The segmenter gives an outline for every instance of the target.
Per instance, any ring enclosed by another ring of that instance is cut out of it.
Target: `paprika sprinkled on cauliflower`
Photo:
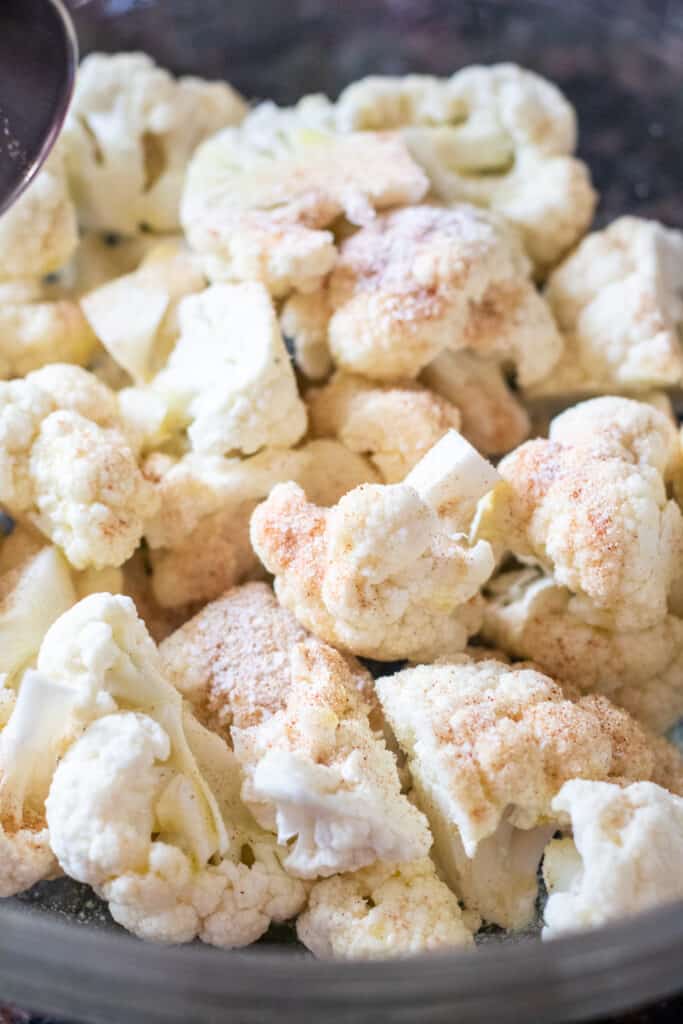
[[[450,429],[460,427],[460,412],[446,400],[411,382],[390,386],[381,386],[354,375],[338,373],[322,388],[310,389],[305,395],[312,434],[321,437],[336,437],[350,450],[369,456],[385,483],[400,482],[427,451]]]
[[[621,217],[603,230],[589,235],[579,246],[551,275],[545,293],[566,341],[564,355],[546,379],[535,385],[534,393],[559,395],[616,390],[645,391],[650,388],[679,385],[683,374],[683,352],[679,333],[683,322],[683,235],[656,222],[633,217]]]
[[[286,448],[297,442],[306,430],[306,410],[298,395],[295,378],[268,293],[260,284],[245,283],[238,285],[213,285],[198,295],[183,298],[178,309],[180,337],[165,367],[152,382],[152,388],[169,402],[170,418],[175,418],[179,427],[186,428],[191,448],[205,453],[222,455],[237,451],[250,454],[267,445]]]
[[[74,95],[63,133],[69,179],[81,221],[86,227],[132,234],[144,226],[159,232],[175,231],[179,225],[179,202],[188,163],[198,143],[227,125],[238,123],[246,111],[246,104],[227,83],[213,83],[190,77],[176,79],[143,53],[95,54],[89,55],[80,65]]]
[[[529,279],[529,263],[513,232],[497,217],[471,206],[458,204],[449,209],[426,205],[397,210],[377,218],[344,241],[329,283],[329,300],[333,311],[328,328],[330,349],[336,364],[347,370],[380,380],[395,380],[415,376],[444,349],[466,349],[515,364],[520,382],[526,385],[547,375],[561,354],[563,342],[548,308]]]
[[[577,780],[566,782],[553,801],[553,810],[570,818],[574,838],[553,840],[546,849],[543,872],[549,895],[545,908],[543,938],[552,938],[563,933],[598,926],[616,918],[629,916],[644,910],[683,898],[683,878],[679,870],[683,851],[683,799],[650,782],[637,782],[625,788],[603,782]]]
[[[278,485],[251,518],[251,543],[267,569],[274,574],[277,597],[312,633],[344,650],[385,661],[400,658],[426,659],[461,650],[479,624],[479,589],[493,571],[493,554],[487,542],[470,545],[465,532],[477,499],[495,484],[496,472],[455,431],[448,432],[415,467],[403,484],[362,486],[346,494],[335,507],[327,511],[307,501],[303,490],[294,483]]]
[[[336,876],[316,883],[310,893],[307,908],[297,921],[297,937],[319,958],[379,958],[460,947],[473,946],[472,935],[465,922],[456,897],[438,877],[433,864],[427,857],[417,861],[401,864],[379,864],[348,874]]]
[[[149,252],[135,271],[102,285],[81,298],[81,307],[91,327],[104,347],[121,367],[140,385],[146,383],[164,364],[177,338],[178,329],[177,314],[178,303],[184,296],[204,289],[205,280],[192,258],[179,242],[162,242]]]
[[[68,297],[50,300],[45,296],[46,289],[39,281],[17,280],[6,282],[0,281],[0,378],[7,379],[29,373],[50,363],[59,362],[83,364],[88,360],[96,344],[96,339],[77,303]]]
[[[353,225],[369,224],[378,209],[419,201],[427,191],[428,181],[422,170],[414,163],[399,136],[391,134],[350,133],[345,135],[309,128],[295,120],[289,124],[276,120],[272,133],[264,129],[264,121],[247,118],[241,127],[222,131],[200,147],[190,163],[182,203],[182,222],[192,247],[207,258],[206,267],[211,279],[254,280],[262,281],[273,295],[283,296],[293,290],[313,292],[337,259],[332,223],[343,214]]]
[[[575,595],[571,609],[589,624],[620,630],[649,628],[665,617],[669,592],[683,542],[683,518],[675,502],[668,500],[663,473],[669,451],[675,451],[675,430],[667,417],[651,406],[624,399],[599,398],[585,403],[570,412],[565,431],[562,416],[551,427],[549,440],[529,441],[504,458],[498,469],[505,482],[493,496],[493,507],[500,500],[501,518],[508,517],[503,540],[514,553],[537,562]]]
[[[520,231],[529,254],[540,271],[554,263],[583,236],[591,220],[596,200],[587,167],[572,156],[576,146],[576,118],[574,110],[556,86],[535,74],[512,64],[466,67],[447,79],[416,75],[399,78],[373,76],[352,84],[341,94],[337,106],[337,121],[342,128],[401,131],[414,159],[428,172],[433,191],[443,202],[464,201],[486,206],[505,216]]]

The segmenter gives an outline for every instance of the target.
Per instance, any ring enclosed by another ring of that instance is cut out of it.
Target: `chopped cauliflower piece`
[[[337,124],[344,130],[401,131],[413,158],[428,172],[434,194],[444,202],[465,201],[491,208],[504,216],[520,231],[529,254],[540,271],[553,264],[578,241],[590,224],[596,200],[587,167],[573,156],[577,135],[575,111],[556,86],[534,73],[512,64],[466,67],[447,79],[416,75],[400,78],[373,76],[352,84],[341,95],[337,104]]]
[[[60,144],[26,190],[10,208],[0,216],[0,281],[10,278],[36,279],[56,271],[68,262],[78,243],[78,234],[75,210],[67,189],[63,150]]]
[[[412,382],[391,386],[377,384],[360,377],[339,372],[324,387],[311,389],[305,395],[309,415],[311,432],[318,437],[336,437],[350,450],[368,456],[385,483],[400,482],[427,451],[451,428],[460,429],[460,412],[446,400]]]
[[[250,454],[267,445],[286,448],[296,443],[306,431],[306,410],[298,395],[295,378],[269,296],[261,284],[245,283],[238,285],[215,284],[198,295],[186,297],[179,305],[180,336],[165,368],[153,379],[152,388],[168,401],[170,413],[187,432],[192,449],[206,453],[221,455],[236,451]]]
[[[176,340],[178,331],[177,310],[181,298],[204,289],[205,280],[191,256],[178,241],[161,243],[149,252],[135,271],[106,283],[81,298],[81,307],[92,329],[106,350],[138,385],[144,385],[163,366]]]
[[[331,313],[327,291],[322,288],[312,293],[295,292],[284,303],[280,318],[280,323],[283,334],[293,347],[294,360],[298,369],[308,378],[316,381],[324,378],[332,371],[332,359],[328,342],[328,325]]]
[[[638,782],[626,787],[576,779],[565,783],[553,802],[554,811],[571,819],[573,839],[553,840],[547,847],[544,860],[544,877],[549,894],[544,913],[545,921],[543,938],[552,938],[565,932],[600,926],[615,918],[626,917],[656,906],[683,898],[683,879],[680,868],[683,851],[683,799],[649,782]]]
[[[429,185],[423,171],[412,161],[400,137],[390,134],[337,134],[307,127],[296,119],[288,123],[275,119],[271,132],[262,119],[247,118],[241,127],[222,131],[200,147],[189,165],[181,211],[182,220],[191,246],[207,258],[207,270],[211,279],[254,280],[262,281],[273,295],[284,296],[292,290],[313,292],[335,263],[336,251],[331,225],[343,214],[353,225],[369,224],[377,210],[421,200]]]
[[[463,656],[450,663],[419,666],[376,681],[376,690],[385,715],[408,760],[418,804],[428,816],[435,840],[435,854],[450,884],[470,908],[504,927],[521,928],[532,919],[536,892],[536,875],[543,848],[557,825],[550,803],[564,781],[572,778],[609,779],[653,777],[658,773],[661,754],[652,745],[652,739],[627,715],[602,698],[591,697],[572,703],[553,680],[526,666],[509,666],[497,660],[476,661]]]
[[[90,228],[133,234],[144,226],[161,233],[179,228],[179,203],[187,166],[194,150],[203,140],[227,125],[238,123],[246,113],[246,104],[228,84],[186,77],[175,79],[144,53],[94,54],[85,58],[79,68],[74,95],[63,132],[69,179],[82,223]]]
[[[508,361],[516,367],[520,383],[529,384],[547,375],[562,353],[562,340],[549,309],[529,278],[529,264],[513,232],[498,218],[475,207],[458,204],[449,209],[425,205],[401,209],[379,216],[341,244],[339,258],[329,281],[329,298],[333,312],[329,324],[329,344],[335,362],[343,369],[383,381],[414,377],[444,350],[468,349],[482,356]]]
[[[422,371],[421,379],[433,392],[447,400],[459,410],[461,418],[461,432],[483,455],[497,455],[506,453],[519,445],[530,435],[529,415],[508,386],[498,360],[480,357],[469,351],[444,351]]]
[[[683,235],[656,222],[633,217],[620,217],[605,229],[589,235],[549,278],[545,293],[566,341],[564,355],[547,377],[533,387],[534,394],[561,395],[617,390],[646,391],[651,388],[679,385],[683,376],[683,351],[681,347],[681,330],[683,326]]]
[[[291,683],[284,708],[259,724],[231,729],[235,752],[246,773],[242,796],[261,826],[276,832],[281,843],[290,843],[284,866],[297,877],[312,878],[356,870],[380,860],[409,861],[427,854],[432,842],[424,817],[403,795],[394,758],[380,735],[373,733],[368,719],[369,709],[362,701],[347,663],[340,653],[316,641],[296,644],[291,651]]]
[[[588,623],[572,611],[574,601],[570,592],[534,569],[502,573],[490,582],[482,634],[487,641],[499,646],[515,657],[532,660],[551,675],[577,687],[583,692],[604,693],[615,703],[624,707],[636,718],[657,732],[664,732],[676,723],[683,713],[683,620],[669,614],[649,628],[638,630],[609,630]]]
[[[538,563],[575,595],[570,609],[590,624],[618,630],[643,630],[655,625],[667,614],[667,599],[683,546],[683,518],[675,502],[668,500],[663,473],[668,451],[675,450],[675,431],[668,418],[651,406],[624,399],[602,398],[587,402],[552,422],[549,440],[529,441],[504,458],[498,469],[505,482],[492,496],[494,525],[479,531],[484,537],[501,527],[505,545],[517,555]]]
[[[47,299],[45,287],[39,281],[17,280],[4,283],[0,280],[0,378],[6,379],[27,374],[48,364],[58,362],[83,364],[88,360],[96,344],[96,339],[77,303],[69,298]]]
[[[401,864],[378,863],[369,868],[317,882],[311,890],[307,908],[297,921],[297,936],[318,958],[375,958],[473,946],[472,934],[466,925],[456,897],[437,876],[434,865],[427,857],[417,861]]]
[[[491,574],[494,565],[492,550],[486,541],[471,545],[463,531],[469,525],[466,518],[454,519],[448,514],[459,509],[471,513],[471,503],[492,485],[472,456],[487,464],[452,430],[411,471],[416,484],[365,485],[350,491],[329,511],[308,502],[302,489],[294,483],[278,485],[251,518],[251,542],[266,568],[275,575],[275,590],[282,604],[316,635],[343,650],[380,660],[427,659],[459,651],[480,625],[479,589]],[[470,460],[478,477],[462,473]]]

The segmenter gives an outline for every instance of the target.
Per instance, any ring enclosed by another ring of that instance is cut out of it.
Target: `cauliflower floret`
[[[552,938],[565,932],[599,926],[613,919],[628,916],[662,904],[683,899],[683,878],[680,867],[683,856],[683,800],[652,783],[639,782],[624,788],[602,782],[575,780],[566,782],[552,803],[556,813],[570,816],[574,839],[553,840],[545,851],[544,876],[549,895],[544,912],[545,922],[543,938]]]
[[[460,429],[460,412],[446,400],[412,382],[391,386],[381,386],[357,376],[338,372],[327,385],[318,389],[310,389],[305,396],[309,414],[311,432],[318,437],[337,437],[349,450],[369,456],[385,483],[400,482],[433,445],[450,429]]]
[[[427,854],[432,841],[423,815],[403,796],[394,758],[379,735],[373,733],[368,718],[369,708],[363,704],[346,661],[338,652],[316,641],[294,645],[291,654],[291,683],[284,708],[262,722],[241,728],[233,724],[231,732],[235,751],[246,773],[242,796],[261,826],[277,832],[279,842],[291,844],[284,866],[297,877],[312,878],[358,869],[380,860],[407,861]]]
[[[310,894],[307,909],[297,920],[297,936],[318,958],[379,958],[461,947],[473,947],[472,934],[466,925],[456,897],[437,876],[434,865],[427,857],[417,861],[401,864],[380,863],[351,874],[337,876],[316,883]]]
[[[469,635],[479,628],[479,589],[493,571],[493,554],[487,542],[471,545],[462,530],[467,528],[476,501],[494,485],[498,475],[455,431],[450,431],[421,460],[401,485],[363,485],[346,494],[335,507],[327,511],[307,501],[303,490],[294,483],[278,485],[251,517],[251,543],[267,569],[276,576],[275,589],[280,600],[312,633],[344,650],[381,660],[430,658],[462,650]]]
[[[52,154],[39,173],[11,208],[0,216],[0,280],[8,278],[37,278],[55,272],[68,261],[78,243],[78,235],[75,210],[68,193],[64,166],[63,151],[60,145]]]
[[[339,259],[329,280],[329,300],[333,312],[329,324],[329,344],[335,362],[344,369],[383,381],[414,377],[444,349],[466,349],[515,364],[520,382],[527,385],[546,376],[562,353],[562,340],[548,307],[529,279],[529,264],[513,232],[500,219],[475,207],[459,204],[447,209],[425,205],[394,211],[377,218],[341,244]]]
[[[306,431],[306,410],[298,395],[296,382],[269,296],[261,285],[254,283],[236,285],[213,285],[198,295],[186,297],[179,305],[180,337],[164,369],[153,380],[151,387],[168,401],[171,418],[186,428],[191,448],[205,453],[222,455],[238,450],[248,455],[269,444],[285,448],[296,443]]]
[[[421,379],[432,391],[446,399],[459,409],[461,420],[461,433],[484,455],[498,455],[514,449],[528,437],[531,429],[528,413],[510,390],[497,360],[483,358],[466,351],[444,351],[422,371]]]
[[[77,303],[70,298],[47,299],[45,286],[38,281],[16,280],[0,284],[0,378],[5,379],[24,375],[50,363],[59,362],[83,364],[88,360],[96,343],[96,339]]]
[[[626,715],[603,698],[589,697],[573,703],[550,678],[523,666],[509,666],[494,660],[476,661],[462,656],[451,663],[419,666],[376,681],[376,689],[385,715],[408,760],[418,804],[428,816],[435,840],[435,852],[449,882],[470,908],[504,927],[521,928],[532,919],[537,888],[536,875],[543,848],[557,825],[550,803],[565,779],[648,778],[657,775],[662,754],[653,748],[651,738]]]
[[[582,236],[591,221],[596,200],[587,167],[571,155],[576,147],[576,115],[557,87],[536,74],[511,64],[466,67],[447,79],[413,75],[402,78],[371,77],[352,84],[341,95],[337,104],[337,123],[344,129],[401,130],[414,159],[426,169],[434,192],[443,202],[466,201],[491,208],[505,216],[520,232],[530,255],[540,272],[558,260]]]
[[[181,242],[172,241],[159,244],[149,252],[135,271],[103,284],[81,298],[81,307],[92,329],[106,350],[131,377],[136,384],[143,385],[163,366],[176,340],[178,331],[177,309],[181,298],[204,289],[205,280],[191,256],[183,247]]]
[[[566,341],[565,354],[546,379],[535,385],[533,393],[558,395],[615,390],[643,391],[650,388],[680,384],[683,373],[683,356],[680,333],[683,322],[683,235],[656,222],[633,217],[621,217],[603,230],[590,235],[551,275],[545,293]]]
[[[493,518],[499,517],[498,525],[486,526],[479,533],[488,537],[500,527],[505,545],[517,555],[538,563],[575,595],[570,609],[590,624],[618,630],[641,630],[656,625],[667,614],[667,598],[683,546],[683,518],[676,503],[667,499],[663,469],[670,436],[675,450],[675,432],[667,417],[650,406],[624,399],[605,398],[588,401],[551,427],[550,440],[529,441],[503,459],[498,469],[505,482],[492,497]],[[571,440],[576,429],[577,444]]]
[[[482,631],[483,638],[518,658],[531,659],[551,675],[577,687],[582,691],[604,693],[615,703],[628,709],[633,716],[658,732],[664,732],[676,723],[683,714],[683,620],[669,614],[649,628],[640,630],[609,630],[586,623],[572,611],[573,601],[570,591],[534,570],[504,573],[491,581]]]
[[[423,171],[413,162],[400,138],[393,135],[354,134],[342,135],[308,127],[295,116],[293,120],[272,119],[272,128],[260,118],[248,117],[240,128],[225,130],[201,146],[189,165],[181,211],[182,219],[190,245],[207,258],[207,271],[212,279],[261,280],[273,295],[282,296],[293,290],[313,292],[335,263],[336,251],[331,226],[343,213],[352,224],[362,225],[371,222],[375,211],[401,204],[419,202],[429,187]]]
[[[173,78],[168,72],[156,66],[151,58],[143,53],[96,54],[89,55],[80,65],[75,91],[63,132],[69,178],[82,223],[89,227],[133,234],[144,225],[159,233],[179,229],[179,204],[185,174],[191,155],[200,142],[227,125],[238,123],[246,112],[246,104],[230,86],[221,82],[210,83],[194,77]]]
[[[284,303],[280,318],[280,323],[283,334],[293,348],[293,355],[297,368],[310,380],[321,380],[329,374],[332,368],[332,359],[328,342],[328,325],[331,315],[327,291],[321,288],[317,291],[307,294],[295,292]]]

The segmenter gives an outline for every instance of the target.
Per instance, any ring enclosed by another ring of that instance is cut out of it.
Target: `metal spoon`
[[[77,42],[71,19],[60,0],[0,0],[0,214],[19,196],[37,172],[49,153],[60,131],[71,97],[78,59]]]

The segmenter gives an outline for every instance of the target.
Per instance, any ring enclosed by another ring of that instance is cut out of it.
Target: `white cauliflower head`
[[[683,356],[680,333],[683,322],[683,235],[656,222],[633,217],[621,217],[603,230],[589,235],[579,246],[550,276],[545,293],[566,341],[564,355],[546,379],[535,385],[534,393],[560,395],[616,390],[645,391],[650,388],[680,384],[683,373]]]
[[[83,364],[92,354],[96,339],[77,303],[67,296],[52,300],[46,295],[47,289],[37,279],[5,282],[0,281],[0,378],[5,379],[22,376],[51,363],[58,362]]]
[[[128,373],[136,384],[143,385],[163,366],[177,338],[178,326],[177,309],[180,301],[184,296],[203,290],[205,279],[191,256],[179,242],[172,241],[159,244],[148,252],[140,265],[135,271],[102,284],[82,297],[80,305],[93,331],[106,350],[123,370]]]
[[[472,935],[464,920],[457,898],[437,876],[434,864],[427,857],[403,864],[380,863],[353,873],[337,876],[317,882],[310,892],[307,908],[297,921],[297,934],[301,942],[319,958],[378,958],[473,946]]]
[[[462,530],[467,528],[476,501],[496,483],[496,472],[453,430],[426,454],[402,485],[363,485],[346,494],[335,507],[327,511],[307,501],[304,492],[296,484],[278,485],[251,518],[251,543],[267,569],[274,573],[277,597],[314,634],[344,650],[381,660],[430,658],[463,649],[467,639],[479,626],[478,590],[493,571],[493,555],[488,543],[471,545]]]
[[[447,79],[413,75],[400,78],[374,76],[352,84],[341,94],[337,106],[337,122],[343,129],[401,130],[412,156],[427,172],[435,195],[445,202],[464,201],[486,206],[505,216],[520,232],[530,255],[540,271],[555,262],[582,236],[591,221],[596,199],[586,166],[572,156],[576,146],[576,114],[557,87],[536,74],[512,64],[466,67]]]
[[[336,437],[351,451],[368,456],[385,483],[400,482],[433,445],[450,429],[460,429],[460,415],[458,409],[446,400],[411,382],[395,385],[379,385],[357,376],[338,372],[324,387],[310,389],[305,395],[311,431],[317,437]]]
[[[503,459],[498,469],[505,483],[493,497],[493,509],[498,502],[503,543],[516,554],[537,562],[575,595],[571,609],[590,624],[621,630],[650,628],[667,615],[667,599],[683,542],[683,518],[676,503],[667,499],[663,473],[668,451],[675,450],[675,430],[666,416],[650,406],[624,399],[600,398],[583,404],[551,425],[550,440],[529,441]],[[484,527],[482,536],[491,535]]]
[[[639,782],[626,787],[576,779],[565,783],[552,804],[557,814],[570,817],[573,838],[553,840],[546,849],[543,872],[549,895],[545,908],[543,938],[552,938],[563,933],[593,927],[683,898],[683,881],[680,870],[683,853],[683,799],[650,782]]]
[[[186,428],[190,444],[195,451],[222,455],[237,451],[250,454],[267,445],[286,448],[297,442],[306,430],[306,410],[298,395],[296,381],[269,296],[261,284],[245,283],[238,285],[215,284],[198,295],[186,297],[179,306],[180,337],[165,367],[152,382],[152,388],[167,400],[170,416],[182,428]]]
[[[212,83],[189,77],[174,79],[168,72],[156,66],[151,58],[143,53],[96,54],[88,55],[79,68],[75,91],[63,133],[69,180],[83,225],[132,235],[144,225],[160,233],[179,228],[179,202],[188,161],[201,141],[227,125],[238,123],[246,111],[246,104],[227,83]]]
[[[335,239],[329,227],[343,214],[354,225],[370,223],[376,210],[421,200],[429,184],[398,136],[363,134],[338,135],[327,130],[308,127],[299,117],[263,117],[256,112],[238,128],[225,130],[201,146],[190,163],[182,203],[182,220],[191,246],[207,258],[207,269],[212,279],[259,280],[275,295],[285,295],[292,290],[313,291],[336,262]]]
[[[423,205],[394,211],[377,218],[341,244],[339,259],[329,280],[329,299],[332,312],[328,330],[330,348],[335,362],[344,369],[383,381],[414,377],[442,351],[465,349],[515,365],[521,383],[531,383],[548,374],[562,352],[562,340],[549,310],[529,279],[529,264],[513,232],[497,217],[469,205],[457,204],[449,209]]]

